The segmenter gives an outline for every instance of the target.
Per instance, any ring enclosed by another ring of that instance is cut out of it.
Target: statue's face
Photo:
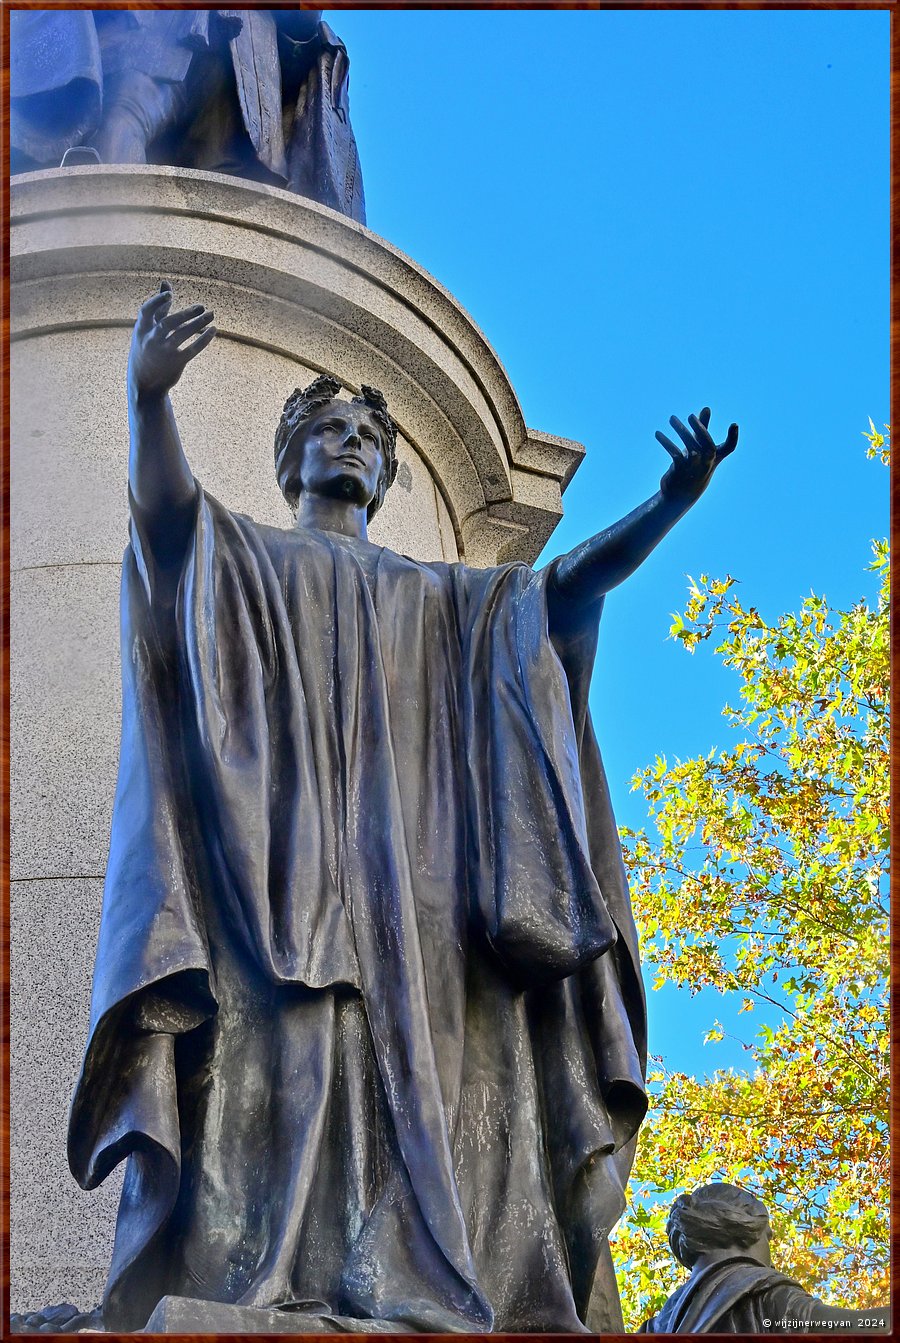
[[[335,401],[320,411],[291,439],[278,465],[279,481],[286,495],[304,492],[332,498],[341,498],[366,508],[374,499],[385,461],[385,454],[381,429],[366,405]]]

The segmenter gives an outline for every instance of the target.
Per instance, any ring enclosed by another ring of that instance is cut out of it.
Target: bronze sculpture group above
[[[154,163],[221,172],[285,187],[365,223],[364,197],[357,150],[349,118],[347,53],[317,10],[292,7],[272,10],[11,10],[10,153],[13,172],[58,166],[66,152],[81,147],[81,163],[91,154],[102,163]]]

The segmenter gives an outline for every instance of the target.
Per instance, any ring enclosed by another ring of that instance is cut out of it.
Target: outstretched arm
[[[577,547],[557,561],[549,590],[551,628],[553,633],[562,633],[606,593],[630,575],[704,492],[718,464],[736,448],[739,428],[732,423],[724,442],[716,446],[708,427],[711,411],[705,407],[698,416],[689,416],[690,430],[674,415],[669,421],[684,445],[683,451],[659,431],[655,436],[673,459],[661,480],[659,491],[627,516]]]
[[[161,289],[142,304],[134,330],[128,365],[128,398],[130,434],[129,481],[133,499],[157,563],[163,567],[179,562],[188,540],[196,490],[193,477],[182,447],[169,395],[190,360],[206,348],[216,333],[210,324],[213,314],[199,304],[174,313],[170,312],[173,295],[168,281],[162,282]]]

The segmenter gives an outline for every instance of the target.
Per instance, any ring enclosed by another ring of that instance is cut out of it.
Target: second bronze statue
[[[738,436],[714,444],[707,410],[673,427],[684,448],[660,436],[673,460],[651,500],[538,573],[520,562],[487,569],[414,561],[368,541],[367,526],[396,474],[397,428],[379,391],[365,386],[351,399],[327,376],[288,397],[275,437],[275,471],[295,524],[275,529],[230,512],[197,485],[182,448],[168,392],[213,338],[212,314],[201,305],[176,311],[167,282],[140,310],[129,361],[131,538],[122,583],[123,738],[87,1051],[71,1114],[70,1166],[87,1189],[128,1160],[102,1319],[109,1330],[137,1330],[170,1308],[184,1322],[242,1332],[288,1316],[294,1329],[575,1332],[623,1329],[607,1236],[619,1218],[645,1100],[646,1027],[637,940],[612,808],[586,701],[603,601],[699,497]]]
[[[12,172],[57,166],[68,149],[90,147],[102,163],[152,163],[216,171],[286,187],[365,223],[365,208],[361,172],[348,110],[348,60],[346,50],[315,9],[288,8],[276,10],[24,10],[11,12],[10,145]]]

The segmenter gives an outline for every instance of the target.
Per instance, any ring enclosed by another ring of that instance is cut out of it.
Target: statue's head
[[[765,1205],[748,1191],[727,1183],[713,1183],[701,1187],[692,1193],[679,1196],[675,1201],[668,1217],[666,1229],[672,1253],[683,1266],[691,1268],[701,1255],[714,1251],[732,1249],[737,1253],[746,1253],[766,1264],[771,1263],[768,1252],[769,1218]]]
[[[275,467],[278,483],[289,505],[296,510],[302,491],[329,493],[367,504],[367,519],[373,518],[397,474],[396,425],[389,414],[383,393],[372,387],[362,386],[360,395],[348,400],[340,399],[341,383],[323,374],[304,389],[297,388],[286,400],[275,438]]]

